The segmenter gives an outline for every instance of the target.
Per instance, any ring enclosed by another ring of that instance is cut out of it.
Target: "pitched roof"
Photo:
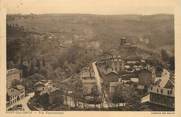
[[[122,79],[131,79],[129,78],[137,77],[137,73],[135,72],[133,73],[129,73],[122,75],[121,76]]]
[[[7,75],[13,74],[16,73],[20,73],[22,71],[18,70],[20,69],[15,68],[7,70]]]
[[[40,81],[37,82],[33,85],[36,86],[44,85],[45,84]]]
[[[113,72],[108,73],[106,76],[105,74],[105,79],[110,82],[118,81],[118,77],[119,79],[120,77],[117,73]]]
[[[23,85],[18,85],[15,87],[19,90],[21,90],[25,88]]]
[[[131,81],[137,83],[139,82],[139,78],[130,78]]]
[[[10,96],[18,96],[22,93],[20,91],[14,88],[10,88],[7,90],[7,94]]]
[[[162,73],[161,79],[162,79],[160,83],[159,84],[160,87],[164,88],[169,80],[170,75],[168,71],[164,69]]]
[[[173,82],[169,79],[164,88],[166,88],[173,89],[174,87],[174,86]]]

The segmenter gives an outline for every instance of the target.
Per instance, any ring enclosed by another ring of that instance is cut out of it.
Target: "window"
[[[172,90],[170,90],[170,94],[172,94]]]
[[[163,93],[163,89],[161,89],[161,93]]]
[[[170,94],[170,91],[168,89],[167,94]]]
[[[157,92],[159,92],[159,89],[157,89]]]

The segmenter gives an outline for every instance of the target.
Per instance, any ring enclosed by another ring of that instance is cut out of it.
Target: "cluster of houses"
[[[154,79],[154,77],[152,77],[152,73],[150,71],[146,70],[142,70],[138,72],[137,75],[125,74],[121,75],[116,73],[117,72],[111,72],[107,74],[104,75],[104,81],[106,82],[106,86],[109,90],[109,93],[110,95],[114,93],[115,89],[118,85],[126,84],[130,85],[135,86],[135,87],[142,96],[145,92],[146,92],[148,87],[153,83]]]
[[[56,104],[63,103],[64,98],[63,95],[62,91],[54,85],[54,83],[50,80],[41,80],[37,82],[34,84],[35,97],[37,98],[41,97],[44,98],[43,96],[46,95],[48,96],[48,101],[47,103],[51,105]],[[40,101],[39,101],[40,103],[42,102]],[[41,98],[39,99],[42,100]],[[43,101],[42,103],[44,103]]]
[[[106,56],[106,58],[102,59],[97,62],[97,66],[101,77],[101,84],[105,84],[104,85],[108,90],[108,92],[111,96],[115,91],[117,86],[122,84],[134,86],[138,94],[142,95],[144,100],[145,97],[149,97],[149,100],[146,101],[150,103],[150,104],[154,104],[167,107],[170,108],[174,108],[174,102],[175,98],[174,93],[174,82],[173,77],[168,70],[163,68],[163,70],[161,74],[156,72],[156,68],[146,63],[146,60],[135,58],[131,58],[122,60],[120,56]],[[90,67],[85,67],[82,71],[81,70],[80,77],[83,83],[84,88],[87,89],[87,92],[90,93],[92,88],[96,85],[95,75],[91,67],[89,66]],[[149,96],[146,95],[149,94]]]
[[[153,104],[164,107],[172,109],[174,109],[175,105],[174,83],[174,77],[172,73],[166,69],[163,69],[161,76],[158,74],[156,74],[156,71],[154,67],[149,65],[147,65],[147,66],[140,70],[136,72],[130,72],[118,74],[117,72],[113,71],[110,72],[106,74],[104,74],[104,82],[106,81],[108,82],[107,87],[108,85],[109,93],[110,95],[114,93],[118,85],[126,84],[127,85],[134,85],[138,93],[138,94],[143,95],[143,99],[141,100],[144,100],[144,98],[148,98],[146,100],[147,104]],[[146,101],[143,101],[143,105],[145,102]],[[144,97],[145,94],[149,94],[145,96]]]
[[[57,88],[54,87],[52,81],[50,80],[41,80],[37,82],[34,84],[35,95],[43,95],[43,94],[51,92],[57,89]]]
[[[35,97],[37,98],[39,97],[46,98],[42,96],[47,95],[48,97],[48,102],[45,103],[51,104],[55,104],[59,101],[57,100],[63,101],[63,97],[62,99],[63,94],[61,90],[55,86],[53,82],[50,80],[41,80],[37,82],[34,84]]]
[[[106,69],[112,69],[108,71],[105,71],[104,67],[101,66],[104,65],[102,66],[106,65],[99,62],[98,61],[97,65],[99,72],[102,78],[100,83],[107,82],[109,83],[105,86],[109,87],[110,93],[112,93],[114,89],[118,84],[123,83],[132,82],[138,85],[138,89],[144,90],[145,86],[148,87],[154,80],[153,69],[151,72],[150,69],[152,68],[147,69],[143,69],[143,65],[142,67],[141,65],[142,69],[140,69],[135,72],[127,72],[124,67],[128,65],[126,64],[120,66],[116,64],[117,68],[121,68],[119,72],[118,73],[115,69],[115,64],[112,66],[108,66],[110,67]],[[95,75],[91,67],[91,66],[83,68],[80,74],[80,77],[82,81],[83,85],[89,94],[91,92],[91,88],[95,86],[96,84],[96,82]],[[135,64],[137,64],[138,60],[136,59],[134,62],[133,60],[124,62],[124,63],[131,62]],[[124,73],[120,73],[120,71],[124,71]],[[119,61],[122,61],[120,58]]]
[[[25,96],[25,88],[21,83],[21,70],[14,68],[15,69],[11,69],[7,70],[7,81],[6,79],[7,83],[6,84],[7,90],[6,105],[9,106],[24,98]]]
[[[22,73],[20,69],[14,68],[15,69],[11,69],[7,70],[7,82],[6,84],[7,88],[6,105],[9,106],[13,105],[14,104],[18,101],[22,100],[25,96],[25,86],[22,85]],[[61,90],[60,89],[55,87],[51,80],[41,80],[37,82],[36,82],[32,88],[33,88],[35,93],[34,97],[40,97],[45,94],[48,94],[48,103],[51,104],[56,104],[59,99],[60,99],[60,102],[62,102],[63,95]]]
[[[140,71],[142,69],[146,69],[147,65],[146,67],[146,62],[145,60],[140,58],[141,57],[130,57],[122,58],[122,56],[118,55],[104,55],[103,58],[99,59],[97,63],[98,63],[99,68],[103,70],[102,71],[106,74],[112,72],[116,72],[118,73],[122,71],[133,73],[133,72]]]
[[[142,88],[143,89],[145,85],[146,87],[148,86],[153,82],[156,74],[155,75],[155,71],[154,67],[151,66],[146,64],[146,60],[142,59],[138,57],[129,57],[122,59],[123,58],[119,55],[117,56],[113,56],[107,55],[109,56],[104,57],[104,59],[99,60],[97,65],[99,69],[100,72],[106,77],[108,77],[104,79],[112,79],[112,76],[114,80],[112,81],[116,82],[120,81],[123,82],[127,82],[131,81],[139,84],[138,88]]]

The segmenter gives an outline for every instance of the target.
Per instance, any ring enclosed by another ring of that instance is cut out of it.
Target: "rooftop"
[[[7,94],[10,96],[18,96],[22,93],[20,91],[14,88],[10,88],[7,90]]]
[[[21,90],[25,88],[23,85],[18,85],[15,87],[19,90]]]
[[[7,70],[7,75],[13,74],[16,73],[20,73],[22,71],[18,70],[20,69],[15,68]]]
[[[106,75],[105,76],[105,80],[107,80],[109,82],[114,82],[118,81],[118,80],[120,77],[117,73],[113,72],[111,72]]]
[[[159,86],[163,88],[167,86],[168,84],[169,82],[170,84],[170,85],[174,86],[174,82],[170,79],[170,74],[165,68],[162,73],[161,80],[159,83]]]

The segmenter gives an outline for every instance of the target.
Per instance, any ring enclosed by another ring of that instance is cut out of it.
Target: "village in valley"
[[[100,42],[95,40],[88,40],[78,39],[66,40],[66,37],[62,36],[61,38],[65,38],[64,41],[53,42],[57,39],[56,35],[62,35],[54,32],[43,34],[44,33],[27,32],[21,27],[17,25],[8,24],[10,35],[15,35],[14,37],[9,36],[8,46],[9,48],[8,52],[10,53],[8,57],[7,82],[7,94],[6,99],[7,111],[83,111],[81,110],[90,111],[175,111],[175,75],[174,61],[173,57],[168,56],[166,52],[162,49],[161,53],[152,51],[147,48],[144,48],[138,44],[131,40],[129,36],[123,36],[118,38],[117,46],[111,46],[110,48],[103,50],[100,49]],[[21,43],[20,44],[23,49],[10,46],[11,42],[15,36],[21,36],[28,41],[26,42],[20,39]],[[84,31],[89,35],[94,35],[89,31]],[[35,54],[34,51],[41,49],[42,51]],[[63,29],[63,33],[71,33],[68,31]],[[10,51],[17,51],[16,58],[14,53]],[[85,37],[72,36],[75,38],[83,38]],[[61,56],[56,57],[59,55],[59,51],[61,51]],[[44,46],[40,46],[43,42]],[[21,54],[17,52],[21,50]]]

